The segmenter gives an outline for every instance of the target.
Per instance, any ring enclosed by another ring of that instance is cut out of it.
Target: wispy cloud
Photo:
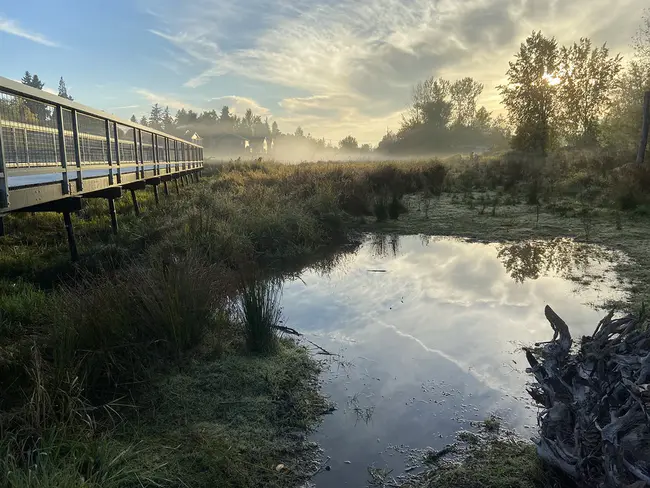
[[[129,105],[123,106],[109,107],[108,110],[122,110],[139,108],[142,105],[136,105],[138,104],[134,105]]]
[[[185,87],[205,90],[218,88],[221,77],[244,79],[267,86],[269,94],[281,90],[278,116],[292,121],[310,114],[326,118],[329,123],[314,127],[314,131],[352,121],[364,132],[371,122],[378,138],[386,129],[379,124],[407,106],[413,84],[428,76],[462,77],[473,76],[486,85],[482,102],[491,110],[499,110],[496,89],[521,41],[534,29],[540,29],[564,43],[589,35],[596,43],[607,42],[613,50],[625,52],[639,19],[629,12],[641,12],[647,0],[578,0],[571,2],[556,0],[395,0],[307,0],[298,3],[287,0],[197,0],[182,5],[172,0],[149,0],[156,12],[157,28],[151,31],[191,58],[198,71],[188,77]],[[287,90],[294,90],[296,95],[286,95]]]
[[[16,21],[7,18],[0,14],[0,31],[5,33],[23,38],[49,47],[59,47],[60,45],[41,34],[28,30],[20,26]]]
[[[157,93],[152,92],[148,90],[140,88],[134,88],[133,91],[151,104],[155,104],[157,103],[163,107],[169,106],[171,109],[175,109],[177,110],[183,108],[190,110],[199,111],[202,109],[177,96]]]

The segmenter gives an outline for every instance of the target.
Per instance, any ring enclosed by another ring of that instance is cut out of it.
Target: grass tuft
[[[272,354],[277,350],[278,342],[277,326],[281,324],[282,311],[280,305],[280,301],[282,293],[282,283],[275,280],[254,279],[244,283],[237,301],[237,315],[245,330],[246,344],[248,351],[254,354]]]

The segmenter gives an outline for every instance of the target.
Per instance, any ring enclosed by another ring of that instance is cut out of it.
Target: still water
[[[526,396],[525,358],[520,346],[551,339],[553,333],[542,314],[547,303],[568,323],[574,337],[591,333],[605,312],[593,308],[607,300],[624,298],[624,292],[611,286],[617,280],[612,270],[614,260],[623,258],[595,246],[582,245],[563,239],[502,244],[485,244],[446,238],[370,235],[356,252],[345,254],[333,266],[308,270],[285,283],[283,305],[288,325],[304,332],[310,340],[340,357],[327,361],[324,390],[338,409],[326,418],[314,438],[322,447],[330,470],[320,472],[313,480],[317,487],[366,486],[368,465],[395,470],[393,474],[401,473],[409,463],[404,454],[410,449],[440,448],[453,441],[456,431],[471,429],[471,423],[497,414],[506,425],[526,437],[533,436],[537,411]]]

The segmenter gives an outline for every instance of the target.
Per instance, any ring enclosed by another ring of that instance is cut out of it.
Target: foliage
[[[608,47],[593,48],[590,39],[583,38],[578,42],[569,47],[563,46],[559,53],[559,66],[557,75],[560,81],[559,95],[561,128],[566,140],[575,145],[590,146],[596,145],[599,139],[599,122],[609,105],[616,77],[621,69],[621,56],[610,57]]]
[[[356,151],[358,148],[358,144],[357,139],[350,135],[348,135],[339,142],[339,146],[342,150],[349,151]]]
[[[545,154],[556,144],[556,123],[558,115],[557,86],[554,80],[558,77],[558,52],[556,38],[545,38],[541,32],[533,32],[520,47],[506,74],[508,80],[507,84],[498,86],[504,105],[508,111],[511,122],[517,130],[512,142],[513,149],[537,152]]]

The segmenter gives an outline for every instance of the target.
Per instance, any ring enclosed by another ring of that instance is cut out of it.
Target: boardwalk
[[[203,148],[194,142],[134,123],[5,78],[0,77],[0,225],[4,214],[19,211],[51,211],[63,213],[74,259],[76,252],[69,214],[81,207],[81,198],[104,198],[108,200],[114,232],[118,232],[113,200],[121,195],[123,190],[131,190],[136,214],[138,209],[135,191],[151,184],[158,200],[158,185],[162,184],[165,192],[169,192],[167,183],[182,178],[197,177],[203,166]]]

